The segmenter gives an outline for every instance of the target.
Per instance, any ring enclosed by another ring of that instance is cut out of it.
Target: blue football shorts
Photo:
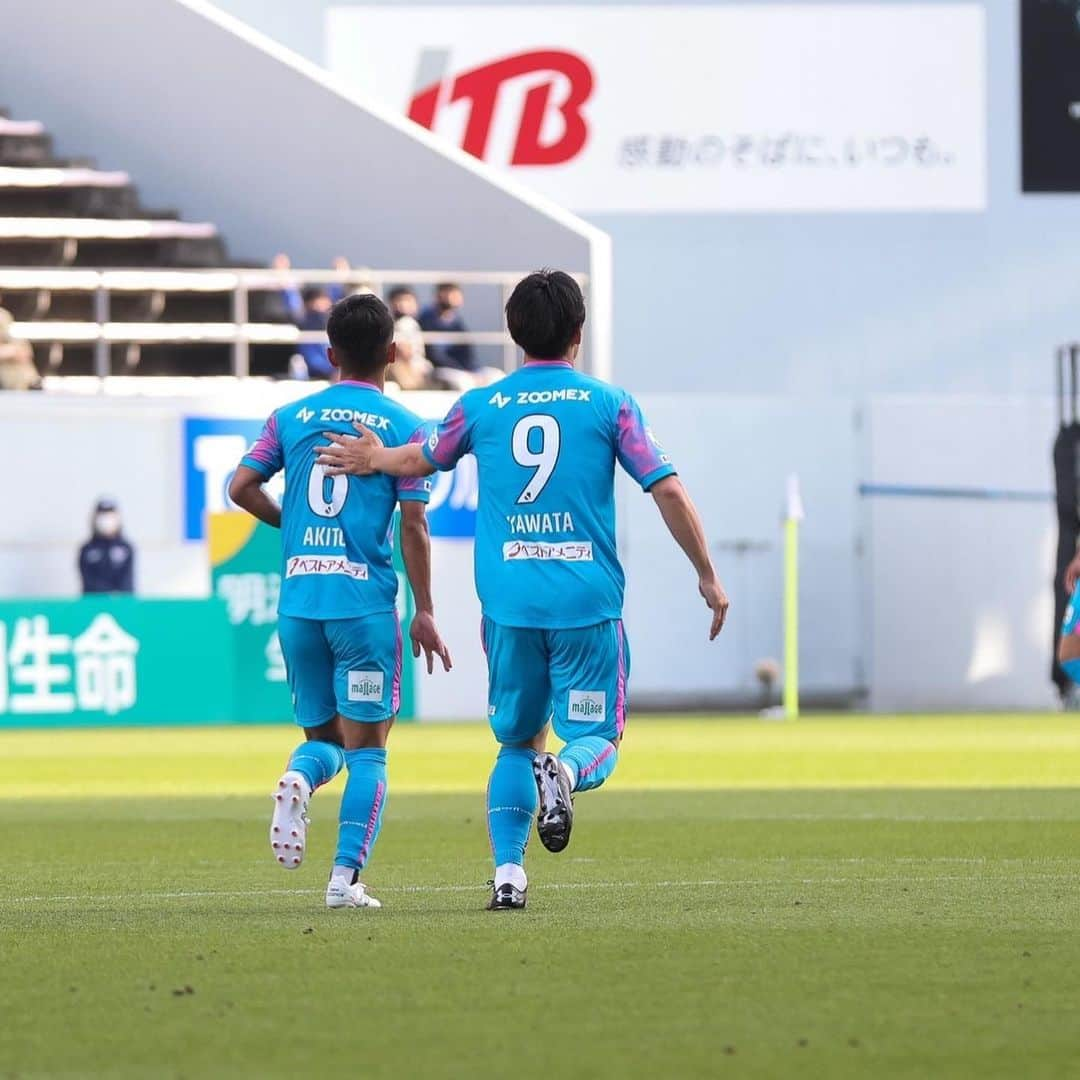
[[[564,743],[590,734],[614,741],[622,734],[626,718],[626,691],[630,668],[630,650],[621,620],[610,620],[582,628],[532,629],[503,626],[483,617],[481,631],[489,672],[489,722],[498,742],[510,746],[530,742],[550,720],[557,735]]]
[[[348,619],[320,620],[279,615],[278,631],[297,723],[304,727],[318,726],[332,719],[335,713],[357,722],[378,722],[395,716],[399,708],[402,664],[402,632],[396,612],[389,612]]]

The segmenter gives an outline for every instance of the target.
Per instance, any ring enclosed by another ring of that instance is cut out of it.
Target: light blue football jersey
[[[314,619],[345,619],[394,610],[398,583],[392,563],[393,514],[399,500],[429,501],[430,480],[382,476],[327,478],[316,462],[315,447],[325,444],[324,431],[354,434],[354,419],[375,431],[388,447],[425,439],[427,430],[420,418],[368,382],[343,380],[318,393],[277,409],[268,419],[258,439],[241,461],[267,479],[283,468],[286,476],[281,525],[282,561],[279,612],[284,615]]]
[[[438,469],[451,469],[465,453],[473,453],[478,461],[479,497],[475,559],[476,584],[485,615],[500,625],[546,629],[582,627],[621,617],[625,582],[615,543],[614,469],[616,460],[645,490],[676,471],[647,426],[637,402],[628,393],[578,371],[566,361],[528,363],[494,386],[469,391],[457,402],[424,444],[425,457]]]

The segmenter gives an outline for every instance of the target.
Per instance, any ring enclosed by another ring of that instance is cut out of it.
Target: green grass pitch
[[[530,845],[530,905],[526,913],[485,913],[489,869],[482,792],[493,751],[486,730],[474,725],[399,726],[391,741],[389,805],[379,846],[364,878],[386,906],[380,911],[325,911],[321,900],[335,833],[337,786],[315,796],[307,862],[295,874],[280,870],[267,853],[268,792],[296,735],[286,727],[0,734],[0,1076],[273,1077],[349,1075],[385,1078],[828,1077],[1061,1077],[1080,1073],[1080,727],[1072,717],[811,718],[794,724],[702,719],[632,719],[618,772],[605,790],[580,796],[573,843],[558,857]]]

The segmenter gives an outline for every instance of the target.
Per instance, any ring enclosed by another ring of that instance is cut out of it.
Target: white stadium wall
[[[628,574],[627,624],[633,652],[632,705],[751,703],[756,700],[755,661],[781,657],[781,523],[786,475],[799,472],[807,514],[802,533],[802,684],[809,701],[853,702],[866,690],[875,709],[1044,707],[1052,700],[1048,681],[1053,527],[1049,469],[1050,402],[1016,398],[941,399],[875,398],[863,406],[851,400],[643,396],[642,403],[700,505],[714,556],[733,600],[730,624],[717,644],[706,642],[707,619],[690,570],[663,528],[652,501],[627,482],[619,487],[619,539]],[[138,588],[144,596],[203,596],[210,590],[205,544],[189,538],[188,519],[224,488],[228,469],[254,426],[275,406],[306,391],[302,384],[249,384],[209,397],[92,400],[58,395],[0,395],[0,460],[19,464],[4,471],[0,497],[10,512],[0,519],[0,596],[70,596],[76,593],[75,552],[87,534],[90,506],[101,493],[118,497],[139,556]],[[438,617],[456,658],[451,677],[419,678],[420,713],[429,718],[476,717],[486,708],[468,521],[461,537],[437,532],[432,547]],[[446,395],[419,395],[409,402],[425,416],[441,415],[450,400]],[[192,416],[205,426],[220,418],[229,435],[194,435]],[[457,486],[438,495],[447,504],[476,497]],[[1022,498],[983,498],[996,491]]]
[[[1054,607],[1052,587],[1057,530],[1052,492],[1051,439],[1058,419],[1051,399],[974,396],[903,396],[871,398],[866,410],[865,480],[874,492],[863,499],[864,526],[870,563],[866,598],[871,704],[878,709],[916,709],[1050,707],[1056,698],[1049,677]]]

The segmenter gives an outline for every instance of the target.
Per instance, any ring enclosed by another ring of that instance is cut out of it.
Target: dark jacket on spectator
[[[473,372],[477,366],[474,349],[471,344],[442,345],[428,344],[426,348],[427,356],[435,368],[444,367]],[[421,310],[419,317],[420,327],[427,332],[464,332],[468,329],[460,312],[457,308],[443,311],[433,304]]]
[[[117,593],[130,594],[134,592],[134,548],[123,536],[109,537],[95,535],[80,549],[78,563],[84,594]]]
[[[300,289],[293,287],[283,289],[281,295],[295,325],[302,331],[326,331],[328,314],[310,310],[305,306]],[[315,342],[310,342],[297,345],[297,351],[303,358],[310,377],[318,379],[328,379],[332,377],[334,369],[329,360],[326,345]],[[330,284],[326,290],[332,302],[337,302],[344,294],[344,290],[340,285]]]

